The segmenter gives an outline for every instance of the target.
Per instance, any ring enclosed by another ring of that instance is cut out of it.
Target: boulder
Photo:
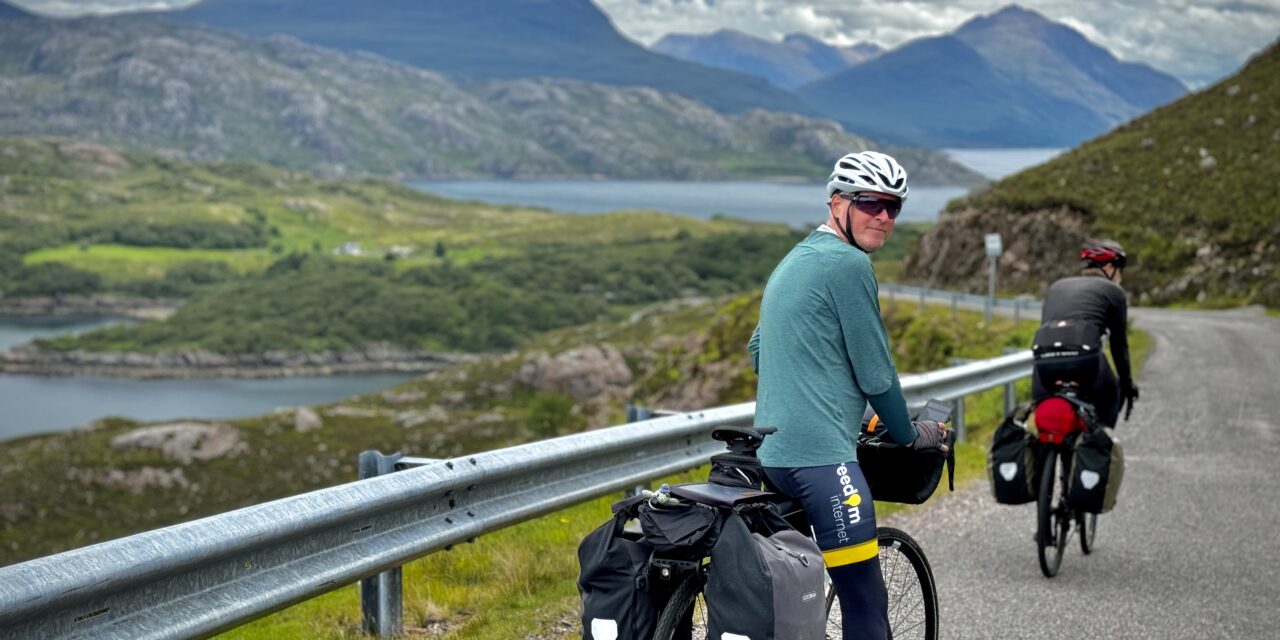
[[[110,447],[117,451],[130,451],[140,449],[150,449],[160,451],[168,459],[187,464],[194,460],[210,460],[247,451],[247,445],[241,442],[239,430],[229,424],[215,423],[180,422],[138,428],[110,439]]]
[[[302,407],[297,410],[294,417],[294,426],[296,431],[300,433],[305,433],[321,427],[323,423],[322,418],[313,409],[306,407]]]

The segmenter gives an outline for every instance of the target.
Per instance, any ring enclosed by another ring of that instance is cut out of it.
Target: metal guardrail
[[[1038,319],[1041,308],[1041,302],[1029,296],[1021,296],[1013,298],[989,298],[983,295],[965,293],[890,283],[879,283],[879,289],[881,297],[888,297],[893,303],[900,299],[906,301],[917,300],[922,307],[928,302],[950,305],[953,317],[958,307],[973,310],[987,310],[989,305],[994,313],[1012,316],[1017,323],[1024,314],[1031,320]]]
[[[723,446],[708,437],[714,426],[749,423],[754,415],[754,402],[674,415],[441,461],[0,568],[0,638],[66,638],[125,639],[206,637],[366,577],[372,579],[417,557],[573,504],[705,464]],[[908,404],[918,406],[931,397],[949,400],[1004,385],[1031,374],[1031,352],[1020,353],[901,378]]]

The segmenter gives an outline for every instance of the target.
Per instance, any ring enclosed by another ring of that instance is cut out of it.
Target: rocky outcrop
[[[178,307],[178,301],[166,299],[102,295],[98,296],[43,296],[12,298],[0,297],[0,316],[23,317],[122,317],[149,320],[160,320],[171,316]]]
[[[931,287],[984,293],[988,285],[988,259],[985,254],[985,234],[999,232],[1002,236],[1004,251],[997,264],[999,286],[1003,289],[1042,294],[1042,288],[1058,278],[1078,273],[1078,251],[1081,244],[1089,235],[1090,220],[1088,215],[1065,206],[1022,213],[1001,209],[967,209],[945,214],[936,225],[921,237],[916,247],[904,260],[903,273],[909,280]]]
[[[607,392],[620,390],[632,381],[632,373],[621,351],[614,346],[606,345],[589,345],[568,350],[553,356],[543,352],[533,354],[519,369],[516,377],[519,382],[538,390],[563,393],[579,401],[598,399]]]
[[[385,372],[425,372],[476,359],[474,355],[407,350],[383,346],[373,346],[355,350],[296,353],[273,351],[260,354],[222,354],[201,350],[177,350],[154,353],[68,351],[64,352],[45,350],[33,345],[21,345],[0,354],[0,372],[38,375],[120,377],[143,379],[252,378],[269,378]]]

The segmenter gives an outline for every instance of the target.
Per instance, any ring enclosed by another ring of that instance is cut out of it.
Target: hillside
[[[606,15],[589,0],[368,0],[357,3],[344,0],[205,0],[193,7],[164,14],[175,22],[213,26],[256,36],[287,34],[318,45],[348,51],[362,51],[453,76],[482,79],[548,77],[567,78],[627,86],[644,86],[682,95],[723,111],[738,112],[754,108],[810,114],[811,109],[795,96],[755,77],[692,64],[648,51],[617,32]]]
[[[1122,62],[1069,27],[1051,21],[1037,13],[1011,5],[993,14],[974,18],[950,34],[912,41],[873,59],[798,88],[797,92],[822,112],[850,128],[887,142],[934,147],[1068,147],[1100,134],[1130,118],[1180,97],[1187,90],[1177,79],[1140,64]],[[873,101],[859,100],[858,92],[866,86],[891,87]]]
[[[652,45],[652,50],[684,60],[762,77],[779,87],[791,89],[872,58],[883,51],[880,47],[872,43],[862,43],[848,47],[833,47],[805,34],[798,33],[786,35],[779,43],[729,29],[723,29],[709,34],[667,34]]]
[[[440,75],[373,56],[326,49],[283,36],[262,40],[200,28],[174,26],[159,19],[130,16],[109,19],[0,21],[0,135],[56,135],[150,150],[194,160],[252,160],[334,176],[369,174],[421,178],[492,176],[526,179],[560,177],[708,179],[735,176],[787,176],[813,179],[828,172],[832,160],[851,149],[875,146],[864,139],[844,133],[834,122],[756,110],[729,116],[675,94],[570,80],[530,79],[457,84]],[[916,175],[922,183],[975,184],[980,178],[937,154],[916,150],[903,159],[921,166]]]
[[[101,331],[45,344],[46,350],[147,353],[199,351],[227,354],[297,353],[390,347],[438,352],[507,350],[548,329],[624,315],[636,306],[684,295],[720,295],[755,287],[797,238],[781,225],[752,224],[729,219],[701,220],[647,211],[580,216],[532,209],[452,201],[376,180],[336,182],[249,164],[194,164],[141,154],[122,154],[98,145],[51,140],[0,140],[0,292],[9,297],[113,293],[189,300],[168,320]],[[18,370],[55,374],[66,371],[40,368],[39,355],[11,361]]]
[[[1047,163],[1005,179],[971,197],[954,201],[906,260],[903,272],[934,285],[979,290],[986,285],[982,233],[1001,231],[1006,251],[1000,262],[1000,283],[1009,290],[1039,293],[1052,280],[1076,271],[1075,252],[1087,235],[1113,237],[1127,247],[1131,262],[1123,283],[1141,304],[1197,303],[1207,305],[1263,304],[1280,307],[1280,132],[1280,44],[1274,44],[1254,56],[1241,71],[1219,83],[1126,124]]]

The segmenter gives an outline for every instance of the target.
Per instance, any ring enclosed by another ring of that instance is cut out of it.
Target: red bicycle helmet
[[[1127,255],[1120,244],[1112,240],[1105,239],[1103,240],[1090,240],[1082,248],[1080,254],[1080,260],[1090,268],[1100,268],[1108,264],[1112,264],[1122,270],[1127,264]]]

